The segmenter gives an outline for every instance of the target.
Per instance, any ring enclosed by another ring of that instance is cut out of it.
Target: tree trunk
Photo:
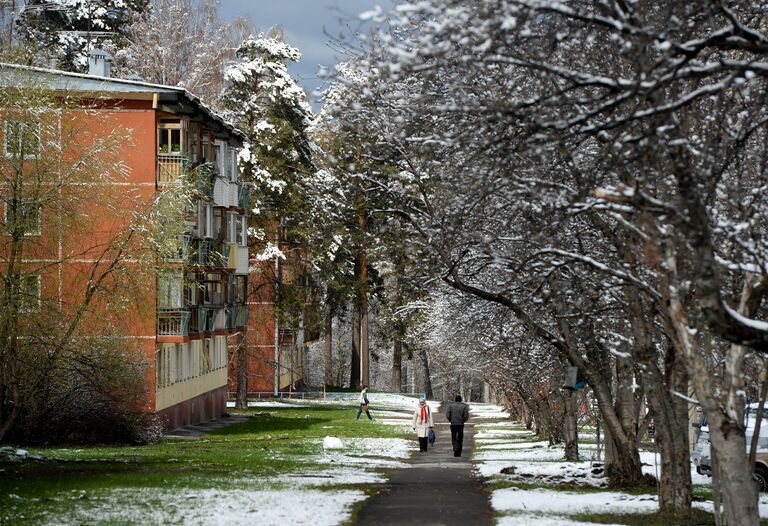
[[[367,291],[360,299],[360,364],[361,362],[360,383],[369,387],[370,383],[370,369],[369,362],[370,358],[369,345],[368,310]]]
[[[564,424],[565,460],[570,461],[579,461],[578,439],[577,418],[577,406],[575,393],[573,390],[567,389],[564,397],[565,401]]]
[[[640,297],[629,298],[634,349],[632,353],[641,365],[642,376],[648,405],[655,424],[655,440],[659,449],[661,466],[659,484],[659,505],[661,509],[671,509],[677,511],[690,511],[693,493],[690,471],[690,453],[688,437],[689,423],[687,402],[680,397],[672,396],[671,392],[688,393],[688,377],[682,354],[674,345],[670,345],[664,358],[664,372],[659,368],[658,351],[653,336],[653,323],[651,309],[646,307]]]
[[[326,308],[325,319],[324,342],[324,385],[333,385],[333,311],[329,303]]]
[[[711,449],[711,458],[716,459],[712,467],[720,483],[724,516],[729,526],[755,526],[759,525],[757,486],[752,478],[752,467],[748,462],[743,421],[743,411],[739,411],[738,404],[730,406],[734,401],[741,400],[739,392],[743,382],[742,357],[744,350],[740,345],[731,345],[726,355],[726,365],[722,372],[723,387],[715,389],[708,366],[708,358],[711,354],[711,343],[705,339],[703,351],[690,330],[687,315],[679,294],[676,275],[677,263],[674,254],[668,252],[666,262],[672,278],[669,288],[669,318],[673,326],[677,344],[684,354],[687,369],[703,411],[709,421]],[[729,411],[722,411],[721,404],[723,393],[729,402]],[[740,309],[744,307],[744,295]],[[715,496],[716,503],[719,496]]]
[[[424,389],[425,395],[427,399],[433,399],[434,395],[431,380],[430,368],[429,363],[428,357],[425,350],[419,349],[418,353],[420,360],[422,364],[422,368],[424,377]]]
[[[365,208],[365,204],[364,197],[361,192],[359,200],[358,213],[359,240],[357,261],[358,273],[359,336],[360,382],[363,385],[369,385],[369,360],[370,356],[369,352],[368,329],[368,271],[366,246],[367,212]]]
[[[402,340],[397,336],[394,341],[393,346],[392,380],[391,387],[392,391],[397,393],[402,392]]]
[[[360,379],[360,315],[359,306],[356,304],[353,310],[352,331],[352,353],[351,360],[350,383],[350,387],[355,388],[361,388]]]
[[[634,430],[625,428],[629,423],[628,415],[624,415],[620,412],[627,409],[618,404],[619,407],[613,407],[610,386],[604,382],[593,384],[593,391],[596,397],[604,426],[606,452],[605,463],[605,470],[612,486],[617,487],[632,487],[642,484],[642,469],[638,450],[636,426]]]

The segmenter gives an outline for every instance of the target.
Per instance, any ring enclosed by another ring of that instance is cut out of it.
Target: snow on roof
[[[44,81],[47,87],[54,90],[64,90],[88,92],[117,93],[174,93],[187,99],[205,114],[239,138],[245,140],[245,136],[243,132],[228,122],[218,113],[206,105],[195,95],[182,87],[157,84],[144,81],[105,77],[9,63],[0,63],[0,87],[6,87],[12,85],[20,80],[31,81],[35,80]],[[30,73],[26,79],[21,76],[25,73]],[[13,75],[11,71],[20,73],[22,75]]]

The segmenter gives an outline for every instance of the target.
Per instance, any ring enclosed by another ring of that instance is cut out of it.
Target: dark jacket
[[[455,402],[448,406],[446,413],[446,418],[450,423],[452,425],[463,425],[469,418],[469,409],[468,405],[462,402]]]

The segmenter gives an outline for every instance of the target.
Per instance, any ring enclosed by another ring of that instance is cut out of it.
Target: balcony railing
[[[195,261],[196,264],[202,266],[210,266],[210,245],[208,240],[198,240]]]
[[[167,154],[158,154],[157,159],[158,164],[157,169],[157,182],[158,186],[173,184],[179,182],[183,177],[187,175],[189,164],[188,159],[179,155]]]
[[[189,332],[189,326],[190,312],[186,310],[176,309],[163,309],[158,312],[158,321],[157,332],[158,336],[188,336]]]

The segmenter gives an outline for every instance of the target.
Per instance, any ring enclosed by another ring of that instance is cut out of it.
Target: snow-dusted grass
[[[191,489],[172,490],[154,489],[117,489],[110,491],[97,491],[90,494],[77,493],[62,498],[75,500],[79,505],[52,512],[36,513],[32,523],[53,524],[64,526],[121,524],[152,525],[176,524],[208,526],[297,524],[333,526],[350,519],[352,506],[366,497],[361,490],[323,491],[307,489],[231,489],[227,490],[211,489],[199,490]]]
[[[497,524],[505,526],[524,524],[531,526],[584,526],[597,524],[588,520],[592,517],[602,525],[616,520],[616,524],[641,524],[645,516],[650,524],[672,524],[675,520],[659,515],[657,497],[653,488],[643,489],[630,492],[610,491],[601,469],[589,460],[596,455],[595,436],[584,432],[579,439],[593,439],[588,442],[580,442],[579,449],[583,460],[579,462],[563,462],[564,452],[562,445],[551,446],[517,424],[504,419],[493,422],[478,423],[474,456],[475,468],[492,488],[491,504],[499,515]],[[652,451],[640,451],[644,473],[658,475],[659,455]],[[703,487],[712,481],[708,478],[697,474],[694,469],[692,476],[694,484]],[[760,516],[768,516],[768,496],[760,495]],[[694,502],[694,508],[708,512],[712,511],[712,502]],[[703,521],[708,521],[711,516],[704,515]],[[697,516],[693,521],[703,520]]]
[[[391,403],[385,413],[390,423],[355,419],[356,410],[348,404],[264,401],[241,413],[252,416],[247,421],[219,429],[198,440],[166,440],[153,445],[128,447],[86,447],[31,450],[28,460],[0,461],[0,524],[263,524],[340,524],[350,519],[354,504],[364,499],[371,485],[386,481],[382,469],[407,467],[404,461],[414,448],[414,441],[402,439],[414,403]],[[322,442],[330,435],[339,449],[325,449]],[[43,460],[30,458],[39,454]]]

